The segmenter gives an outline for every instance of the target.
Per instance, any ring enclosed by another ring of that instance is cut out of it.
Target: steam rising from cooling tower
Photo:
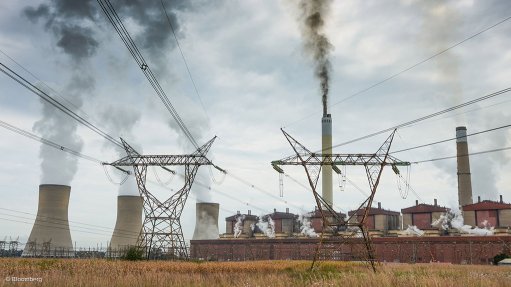
[[[329,59],[329,55],[333,47],[326,36],[323,32],[325,22],[325,18],[330,8],[331,0],[301,0],[299,4],[301,12],[300,19],[300,28],[304,43],[304,49],[306,53],[310,55],[314,63],[315,69],[315,76],[319,79],[322,96],[323,112],[323,116],[327,115],[328,98],[331,64]]]
[[[23,16],[27,17],[33,23],[42,22],[43,28],[53,36],[55,46],[68,57],[69,61],[66,66],[71,68],[71,77],[63,93],[66,98],[72,104],[71,109],[80,109],[84,98],[90,99],[93,94],[95,84],[90,69],[92,60],[100,46],[101,33],[112,33],[111,29],[102,30],[102,23],[109,25],[96,2],[92,0],[75,1],[59,0],[47,0],[38,6],[27,6],[23,11]],[[138,31],[130,31],[135,41],[141,45],[142,50],[148,54],[148,60],[155,64],[153,68],[158,71],[159,76],[164,78],[167,68],[166,62],[161,59],[176,45],[168,25],[167,18],[163,16],[160,1],[124,0],[115,2],[115,7],[125,20],[135,23]],[[58,115],[59,111],[45,106],[42,119],[34,126],[34,130],[38,132],[44,137],[63,144],[77,151],[81,151],[82,143],[76,132],[76,123]],[[50,151],[51,148],[42,146],[41,150],[43,182],[70,184],[77,168],[76,160],[58,151]],[[115,108],[105,105],[108,112],[106,116],[100,112],[101,121],[107,125],[117,127],[109,131],[115,131],[124,136],[131,130],[134,124],[139,118],[139,112],[127,109],[121,105],[116,105]],[[190,1],[166,1],[168,19],[172,24],[177,35],[180,36],[180,26],[177,20],[176,11],[191,8]],[[133,190],[128,191],[119,190],[121,194],[134,194]],[[112,112],[122,116],[118,118],[112,116]],[[134,186],[127,183],[123,186]]]
[[[55,1],[40,5],[36,8],[27,6],[22,13],[34,24],[41,19],[44,23],[45,29],[51,32],[54,38],[55,44],[68,58],[71,69],[71,76],[64,89],[67,106],[71,109],[81,109],[84,98],[90,98],[93,94],[95,83],[89,69],[88,61],[96,52],[99,44],[94,38],[94,32],[90,27],[96,18],[92,1]],[[83,145],[81,138],[77,135],[77,123],[41,99],[43,106],[42,117],[32,128],[45,138],[62,144],[67,147],[80,152]],[[53,149],[42,144],[40,151],[42,175],[42,183],[53,183],[70,184],[77,170],[77,159]]]
[[[219,239],[218,217],[219,213],[219,203],[203,203],[196,203],[196,221],[195,230],[193,236],[193,240],[215,239]]]
[[[125,248],[128,246],[136,246],[137,240],[142,228],[142,221],[143,201],[140,196],[131,196],[119,195],[117,203],[117,216],[115,228],[110,243],[110,248],[114,249],[120,249]]]
[[[468,153],[467,131],[466,127],[457,127],[456,130],[457,164],[458,188],[458,193],[460,211],[462,206],[473,203],[472,192],[470,165]]]
[[[37,216],[27,243],[23,252],[23,256],[37,256],[46,252],[52,252],[49,254],[54,254],[55,250],[61,252],[56,256],[66,256],[72,254],[67,252],[73,249],[68,219],[68,207],[71,187],[63,185],[44,184],[39,186],[39,198]]]

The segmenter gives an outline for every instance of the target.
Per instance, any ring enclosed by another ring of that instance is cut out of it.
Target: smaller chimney
[[[503,203],[503,197],[504,196],[500,195],[500,203]]]
[[[248,210],[248,215],[251,215],[251,210]]]
[[[381,202],[378,202],[378,209],[381,209]]]
[[[481,202],[481,198],[482,197],[478,196],[478,202]]]
[[[237,214],[238,215],[240,215],[240,211],[238,209]]]
[[[416,206],[420,205],[419,204],[417,199],[416,202]]]
[[[277,212],[275,207],[274,209],[274,213],[276,213]]]
[[[286,208],[286,213],[289,213],[289,208]],[[501,197],[502,199],[502,196]]]
[[[435,197],[434,202],[434,206],[437,206],[437,199]]]

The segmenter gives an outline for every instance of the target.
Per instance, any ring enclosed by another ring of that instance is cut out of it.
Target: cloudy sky
[[[194,228],[196,198],[220,203],[220,232],[224,232],[224,218],[238,211],[262,214],[278,209],[301,213],[314,208],[312,193],[306,189],[303,169],[291,166],[284,170],[291,176],[284,179],[284,197],[279,197],[278,175],[268,163],[293,153],[279,129],[284,129],[312,150],[320,149],[321,92],[310,55],[304,51],[299,6],[292,0],[268,1],[164,1],[198,91],[197,95],[159,1],[111,0],[113,5],[171,101],[199,144],[218,136],[211,150],[212,160],[230,173],[219,185],[222,175],[213,169],[213,181],[208,169],[203,167],[196,186],[189,198],[182,217],[185,238],[190,239]],[[333,118],[333,143],[338,144],[507,88],[511,85],[511,21],[507,21],[371,89],[367,88],[511,16],[511,4],[507,1],[348,1],[332,1],[325,17],[324,33],[333,47],[329,56],[331,63],[329,110]],[[0,62],[22,75],[116,138],[122,137],[139,150],[149,154],[183,154],[193,152],[193,147],[187,142],[95,1],[8,1],[0,2]],[[0,169],[0,236],[28,238],[37,209],[38,185],[42,183],[71,184],[70,214],[72,237],[78,246],[105,245],[110,238],[115,219],[117,194],[137,192],[134,180],[129,180],[122,186],[116,185],[123,177],[116,170],[107,169],[114,182],[110,182],[101,165],[56,151],[5,129],[0,129],[0,150],[2,154]],[[103,138],[71,120],[5,75],[0,73],[0,120],[104,161],[113,161],[125,154]],[[466,125],[469,133],[506,125],[511,121],[511,92],[399,130],[392,147],[396,150],[454,137],[456,126]],[[385,172],[375,199],[385,208],[395,210],[411,206],[417,199],[431,204],[436,197],[442,206],[457,206],[456,172],[455,159],[431,163],[413,164],[410,175],[413,192],[403,199],[396,183],[396,177],[389,168]],[[509,153],[503,152],[471,157],[474,198],[495,199],[502,193],[506,201],[511,201]],[[469,150],[473,152],[510,146],[511,134],[508,128],[469,138]],[[455,142],[395,154],[402,160],[415,161],[455,155]],[[357,206],[365,197],[350,183],[341,191],[338,178],[334,177],[334,206],[346,212]],[[388,135],[384,134],[334,149],[340,153],[373,153]],[[148,188],[163,200],[183,183],[178,176],[164,189],[150,169]],[[367,193],[368,185],[363,168],[347,167],[347,178]],[[82,223],[97,225],[102,229],[83,229]],[[157,169],[160,180],[167,181],[169,175]]]

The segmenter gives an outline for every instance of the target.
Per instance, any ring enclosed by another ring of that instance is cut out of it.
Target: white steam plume
[[[403,233],[407,235],[422,236],[424,235],[424,231],[423,231],[416,227],[418,226],[412,226],[408,225],[408,227]]]
[[[454,210],[441,215],[437,220],[432,223],[432,226],[441,227],[443,230],[454,229],[458,230],[458,232],[466,234],[471,234],[483,236],[490,235],[494,235],[494,227],[488,226],[488,222],[486,220],[481,223],[485,228],[474,227],[464,224],[464,220],[460,211],[458,210]]]
[[[257,227],[269,238],[275,238],[275,224],[271,217],[269,216],[261,216],[260,215],[259,220],[257,223]]]
[[[233,227],[234,238],[237,238],[242,234],[243,230],[243,222],[245,218],[245,215],[241,215],[236,217],[236,222],[234,228]]]
[[[318,237],[318,235],[314,230],[312,227],[312,225],[309,217],[306,216],[308,215],[301,215],[300,218],[301,225],[300,228],[300,233],[305,236],[310,237]]]

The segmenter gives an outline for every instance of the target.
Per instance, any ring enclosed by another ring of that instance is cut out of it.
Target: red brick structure
[[[294,232],[298,232],[300,231],[298,223],[298,215],[292,214],[294,213],[289,213],[289,209],[287,207],[285,212],[279,212],[274,208],[274,212],[263,216],[263,220],[267,220],[267,217],[270,217],[274,221],[275,229],[275,233],[284,233],[290,235]]]
[[[462,207],[464,220],[464,223],[468,225],[482,227],[488,226],[500,228],[504,228],[511,227],[511,204],[503,202],[502,195],[499,202],[487,200],[481,201],[480,197],[478,197],[478,202],[473,204],[469,204]]]
[[[310,218],[311,225],[314,230],[314,232],[319,233],[323,232],[323,222],[322,218],[321,213],[316,207],[315,211],[309,213],[305,216]],[[331,213],[327,210],[323,210],[325,216],[330,222],[334,222],[334,215],[330,214]],[[338,215],[337,216],[344,219],[347,215],[340,212],[336,214]]]
[[[494,256],[501,253],[510,253],[511,236],[442,236],[440,237],[381,237],[372,239],[377,259],[382,262],[423,263],[432,262],[443,262],[459,264],[490,264]],[[286,239],[240,239],[198,240],[191,240],[191,257],[195,259],[226,261],[267,260],[312,260],[319,239],[284,238]],[[363,241],[359,238],[342,239],[338,238],[326,238],[320,253],[320,260],[364,260],[366,253]]]
[[[238,210],[237,214],[232,216],[226,217],[226,234],[233,234],[234,232],[234,228],[238,219],[238,217],[242,217],[242,232],[241,234],[245,237],[251,237],[253,233],[252,225],[256,224],[258,220],[258,216],[252,215],[250,209],[247,214],[241,214]]]
[[[400,212],[388,210],[380,208],[382,203],[378,202],[378,208],[371,207],[369,210],[368,217],[366,220],[366,225],[368,229],[373,230],[385,231],[390,230],[396,230],[400,229]],[[364,209],[357,210],[353,210],[348,212],[348,216],[350,217],[355,214],[353,222],[360,222],[364,213]]]
[[[401,213],[403,214],[403,229],[405,229],[409,226],[417,226],[420,230],[435,229],[439,229],[430,225],[443,214],[450,210],[446,207],[438,206],[435,198],[434,205],[426,204],[419,204],[417,200],[416,205],[408,208],[401,209]]]

